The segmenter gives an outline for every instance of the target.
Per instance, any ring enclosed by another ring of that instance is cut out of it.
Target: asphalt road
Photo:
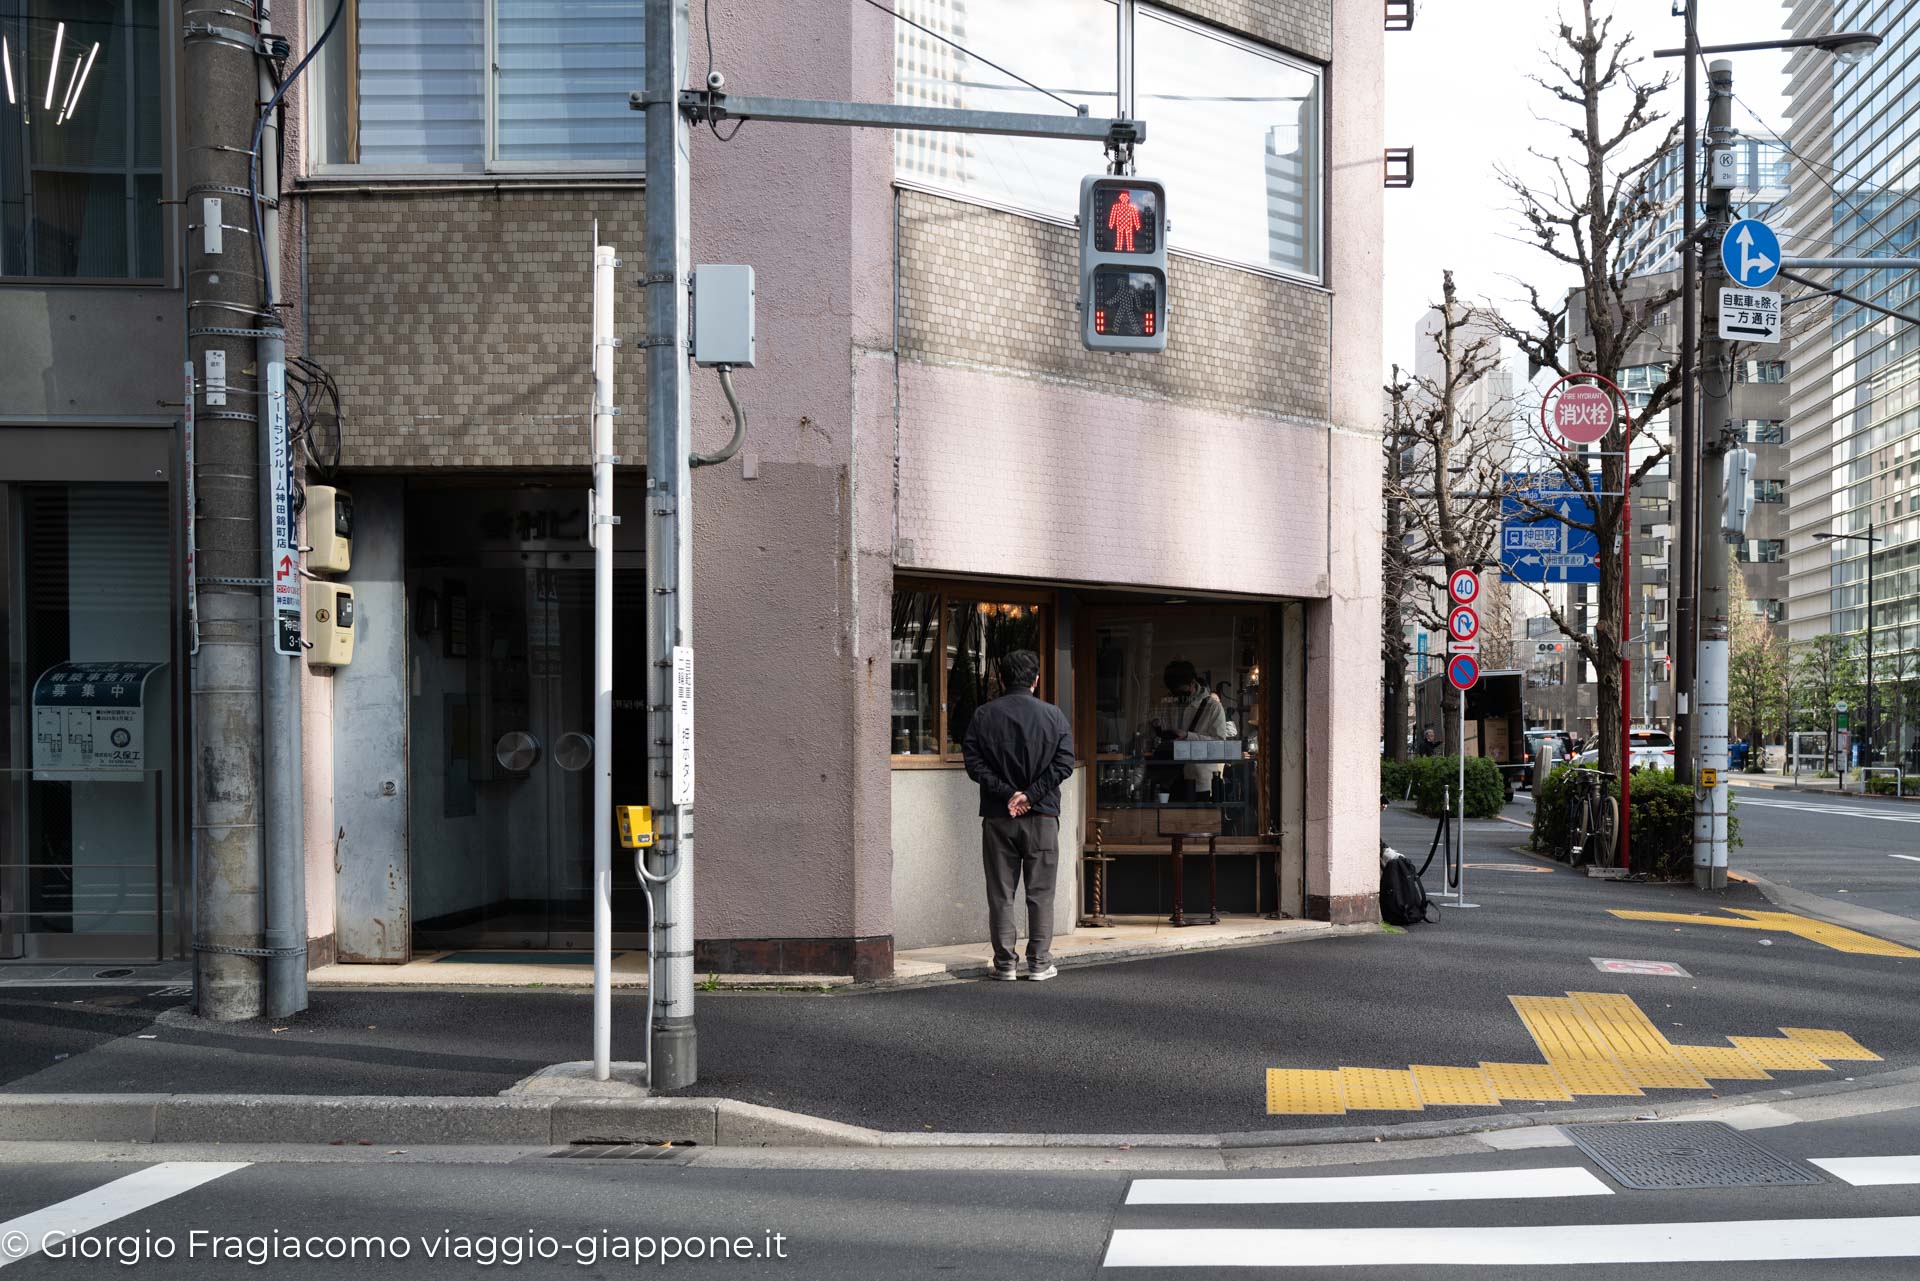
[[[1469,892],[1478,909],[1445,911],[1436,925],[1068,970],[1049,984],[969,982],[857,994],[712,994],[699,997],[701,1079],[694,1090],[890,1130],[1104,1134],[1211,1133],[1458,1119],[1488,1114],[1462,1105],[1325,1115],[1269,1115],[1267,1070],[1541,1062],[1541,1051],[1509,999],[1593,992],[1625,994],[1674,1042],[1725,1046],[1727,1036],[1779,1037],[1786,1026],[1842,1031],[1883,1058],[1749,1081],[1715,1081],[1720,1094],[1859,1077],[1920,1064],[1920,1021],[1911,1016],[1920,959],[1849,954],[1789,933],[1615,918],[1608,909],[1667,911],[1730,919],[1724,908],[1771,909],[1751,886],[1704,896],[1687,887],[1603,883],[1513,852],[1527,834],[1509,823],[1470,824]],[[102,1005],[110,994],[48,989],[0,992],[0,1055],[6,1090],[41,1093],[491,1094],[551,1062],[588,1057],[585,995],[542,991],[469,992],[315,991],[312,1011],[281,1023],[213,1026],[154,1010],[165,997]],[[1386,834],[1398,847],[1424,853],[1431,825],[1398,808],[1384,816]],[[616,1001],[616,1058],[641,1058],[639,1003]],[[1593,958],[1663,961],[1682,967],[1685,978],[1601,972]],[[1500,1113],[1537,1113],[1568,1104],[1506,1102]],[[1698,1092],[1648,1090],[1649,1103],[1698,1097]],[[1633,1105],[1638,1099],[1581,1098],[1582,1105]]]
[[[1740,787],[1734,793],[1743,845],[1730,853],[1730,864],[1759,873],[1780,884],[1920,921],[1920,804]]]
[[[1124,1152],[976,1155],[973,1168],[937,1168],[933,1155],[703,1152],[660,1160],[555,1158],[539,1150],[474,1154],[187,1150],[161,1156],[0,1149],[0,1261],[10,1281],[121,1276],[278,1279],[664,1276],[870,1279],[993,1278],[997,1281],[1275,1276],[1368,1281],[1454,1275],[1461,1264],[1490,1281],[1552,1276],[1579,1281],[1663,1278],[1886,1281],[1913,1276],[1920,1250],[1914,1181],[1920,1179],[1920,1117],[1909,1111],[1746,1132],[1746,1137],[1819,1182],[1803,1186],[1634,1191],[1550,1130],[1519,1151],[1458,1139],[1441,1155],[1399,1156],[1393,1149],[1302,1154],[1299,1168],[1256,1168],[1261,1156],[1202,1170]]]

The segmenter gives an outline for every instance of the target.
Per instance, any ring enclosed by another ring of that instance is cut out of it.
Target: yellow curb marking
[[[1480,1062],[1477,1067],[1414,1065],[1405,1070],[1342,1066],[1336,1070],[1270,1069],[1266,1072],[1267,1112],[1273,1115],[1342,1115],[1349,1111],[1419,1111],[1431,1106],[1497,1106],[1505,1102],[1573,1102],[1577,1096],[1635,1097],[1647,1089],[1711,1089],[1716,1080],[1770,1080],[1772,1071],[1832,1071],[1827,1061],[1878,1061],[1882,1058],[1842,1031],[1783,1027],[1779,1037],[1734,1036],[1724,1045],[1702,1046],[1673,1044],[1631,998],[1619,993],[1572,992],[1563,997],[1511,996],[1509,1000],[1546,1061],[1542,1063]]]
[[[1706,925],[1789,934],[1847,953],[1896,957],[1920,958],[1920,951],[1850,929],[1790,913],[1756,911],[1745,909],[1725,909],[1738,915],[1738,919],[1704,914],[1639,911],[1614,909],[1610,914],[1625,920],[1665,922],[1686,925]]]

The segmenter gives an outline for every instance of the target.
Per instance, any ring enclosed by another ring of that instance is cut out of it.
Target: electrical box
[[[1116,352],[1162,352],[1166,346],[1167,278],[1167,218],[1164,186],[1158,182],[1120,175],[1090,175],[1083,178],[1080,197],[1080,302],[1082,342],[1088,350]]]
[[[351,495],[332,486],[314,485],[306,489],[306,508],[307,536],[312,546],[307,559],[308,569],[320,573],[346,573],[350,569],[353,514]]]
[[[1709,154],[1709,164],[1708,185],[1710,189],[1721,190],[1737,189],[1739,185],[1739,153],[1731,148],[1711,148]]]
[[[654,844],[654,836],[652,810],[650,806],[615,806],[615,814],[620,842],[623,847],[632,849],[651,848]]]
[[[754,270],[750,265],[697,265],[694,274],[692,331],[694,362],[699,365],[750,368],[755,364],[755,289]]]
[[[342,583],[311,581],[305,587],[306,633],[311,647],[308,652],[308,662],[311,667],[337,668],[349,665],[353,658],[356,615],[353,587]]]
[[[1755,452],[1744,448],[1735,448],[1727,452],[1724,459],[1722,503],[1723,521],[1723,533],[1727,539],[1735,541],[1744,539],[1753,504],[1752,474],[1755,461]]]

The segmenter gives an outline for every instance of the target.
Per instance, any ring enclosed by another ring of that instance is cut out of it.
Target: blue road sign
[[[1470,689],[1477,681],[1479,673],[1478,659],[1474,655],[1462,653],[1451,656],[1448,666],[1448,677],[1451,684],[1462,690]]]
[[[1724,267],[1734,283],[1745,288],[1762,289],[1773,281],[1780,267],[1781,251],[1777,236],[1765,223],[1755,219],[1743,219],[1734,223],[1723,236],[1721,252]]]
[[[1598,540],[1596,534],[1568,523],[1593,524],[1594,512],[1589,498],[1556,472],[1546,473],[1507,473],[1506,480],[1510,493],[1503,498],[1500,558],[1503,581],[1552,584],[1599,583]],[[1589,478],[1595,492],[1602,488],[1599,475]]]

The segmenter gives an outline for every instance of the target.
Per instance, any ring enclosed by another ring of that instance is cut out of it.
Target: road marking
[[[1738,802],[1741,807],[1771,808],[1901,823],[1920,823],[1920,816],[1877,812],[1850,807],[1750,799],[1743,798]]]
[[[1920,1184],[1920,1156],[1881,1156],[1816,1159],[1810,1162],[1852,1186],[1883,1186]]]
[[[1911,861],[1920,862],[1920,856],[1901,854],[1890,854],[1889,856],[1894,858],[1907,860]]]
[[[1664,961],[1590,957],[1591,961],[1601,972],[1674,977],[1692,977],[1687,970],[1675,963]]]
[[[1245,1267],[1296,1268],[1443,1266],[1541,1266],[1920,1257],[1920,1217],[1891,1217],[1581,1225],[1412,1228],[1114,1230],[1102,1264],[1107,1267]]]
[[[251,1164],[242,1162],[180,1162],[160,1162],[49,1207],[0,1223],[0,1269],[40,1252],[48,1233],[80,1235],[184,1193]]]
[[[1773,1072],[1830,1071],[1829,1061],[1879,1061],[1878,1055],[1841,1030],[1782,1028],[1779,1036],[1735,1036],[1719,1046],[1673,1044],[1631,998],[1621,993],[1571,992],[1562,997],[1513,996],[1508,999],[1546,1061],[1539,1063],[1481,1062],[1475,1067],[1417,1064],[1405,1070],[1343,1066],[1337,1069],[1269,1069],[1266,1074],[1267,1112],[1272,1115],[1343,1115],[1351,1111],[1421,1111],[1429,1107],[1496,1106],[1508,1102],[1572,1102],[1578,1096],[1635,1097],[1650,1089],[1708,1090],[1720,1080],[1771,1081]]]
[[[1554,1167],[1535,1169],[1358,1176],[1269,1178],[1137,1179],[1131,1183],[1124,1203],[1131,1205],[1333,1204],[1382,1202],[1523,1199],[1614,1195],[1609,1187],[1584,1167]]]
[[[1656,912],[1613,909],[1610,914],[1623,920],[1652,921],[1690,925],[1703,925],[1791,934],[1839,951],[1855,954],[1913,958],[1920,958],[1920,951],[1846,928],[1792,913],[1731,909],[1725,909],[1738,915],[1734,918],[1695,913]]]

